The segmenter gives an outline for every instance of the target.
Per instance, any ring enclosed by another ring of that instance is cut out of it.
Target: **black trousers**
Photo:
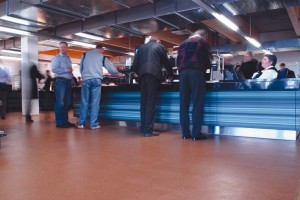
[[[202,71],[198,70],[184,70],[180,72],[180,122],[182,130],[182,136],[186,136],[190,135],[193,137],[198,137],[201,132],[201,130],[203,119],[203,112],[205,93],[206,89],[205,82],[205,75]],[[193,127],[192,129],[192,134],[189,127],[190,123],[189,110],[191,99],[193,103],[192,116],[192,123]]]
[[[141,121],[141,126],[140,128],[141,132],[145,134],[154,132],[153,131],[154,122],[155,116],[155,111],[156,99],[160,82],[158,79],[151,75],[145,75],[140,78],[141,93],[140,109]]]

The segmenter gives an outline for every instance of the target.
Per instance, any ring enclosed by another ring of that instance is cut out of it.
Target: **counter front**
[[[207,83],[207,90],[205,98],[204,117],[203,125],[207,126],[203,131],[218,134],[223,134],[267,138],[295,140],[300,129],[300,121],[299,117],[300,111],[300,79],[278,79],[274,80],[250,80],[239,82],[217,82]],[[139,85],[134,85],[108,86],[103,86],[99,115],[100,119],[106,119],[120,121],[140,122],[140,96]],[[179,84],[161,85],[161,86],[157,101],[155,121],[158,123],[179,125],[179,111],[180,107],[179,103]],[[80,103],[80,88],[75,88],[73,94],[73,100],[74,116],[79,117]]]

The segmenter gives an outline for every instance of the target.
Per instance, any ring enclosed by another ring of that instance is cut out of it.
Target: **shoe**
[[[34,122],[31,117],[32,116],[26,116],[26,123],[33,123]]]
[[[0,133],[0,137],[3,137],[8,135],[5,133]]]
[[[154,136],[158,136],[161,134],[158,132],[154,132],[150,133],[144,133],[144,137],[150,137]]]
[[[204,140],[208,139],[208,136],[204,134],[201,134],[197,137],[192,137],[192,140]]]
[[[64,124],[62,125],[56,125],[57,128],[69,128],[71,126]]]
[[[191,138],[191,135],[186,135],[188,136],[182,136],[182,139],[185,139],[183,140]]]
[[[96,125],[98,126],[89,127],[92,129],[98,129],[102,126]]]
[[[82,129],[86,128],[84,127],[86,126],[78,124],[77,128]]]
[[[74,123],[68,122],[67,126],[68,125],[70,127],[76,127],[76,125]]]

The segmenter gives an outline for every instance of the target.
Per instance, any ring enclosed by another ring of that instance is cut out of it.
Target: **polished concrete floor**
[[[300,141],[282,141],[224,136],[220,137],[215,136],[205,141],[182,140],[180,134],[175,132],[163,132],[160,137],[145,138],[139,134],[137,130],[111,126],[104,126],[97,130],[65,129],[55,129],[53,113],[49,112],[32,117],[36,121],[32,124],[27,125],[20,113],[9,113],[6,120],[0,120],[0,130],[5,130],[8,136],[3,138],[0,153],[0,200],[111,200],[194,200],[299,200],[300,178]]]

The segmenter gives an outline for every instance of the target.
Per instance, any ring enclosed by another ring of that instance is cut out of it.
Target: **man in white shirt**
[[[266,54],[263,58],[261,62],[262,62],[262,66],[264,69],[260,71],[253,74],[252,79],[273,79],[277,78],[278,74],[278,70],[275,67],[275,66],[277,62],[277,57],[274,55],[272,55]]]

